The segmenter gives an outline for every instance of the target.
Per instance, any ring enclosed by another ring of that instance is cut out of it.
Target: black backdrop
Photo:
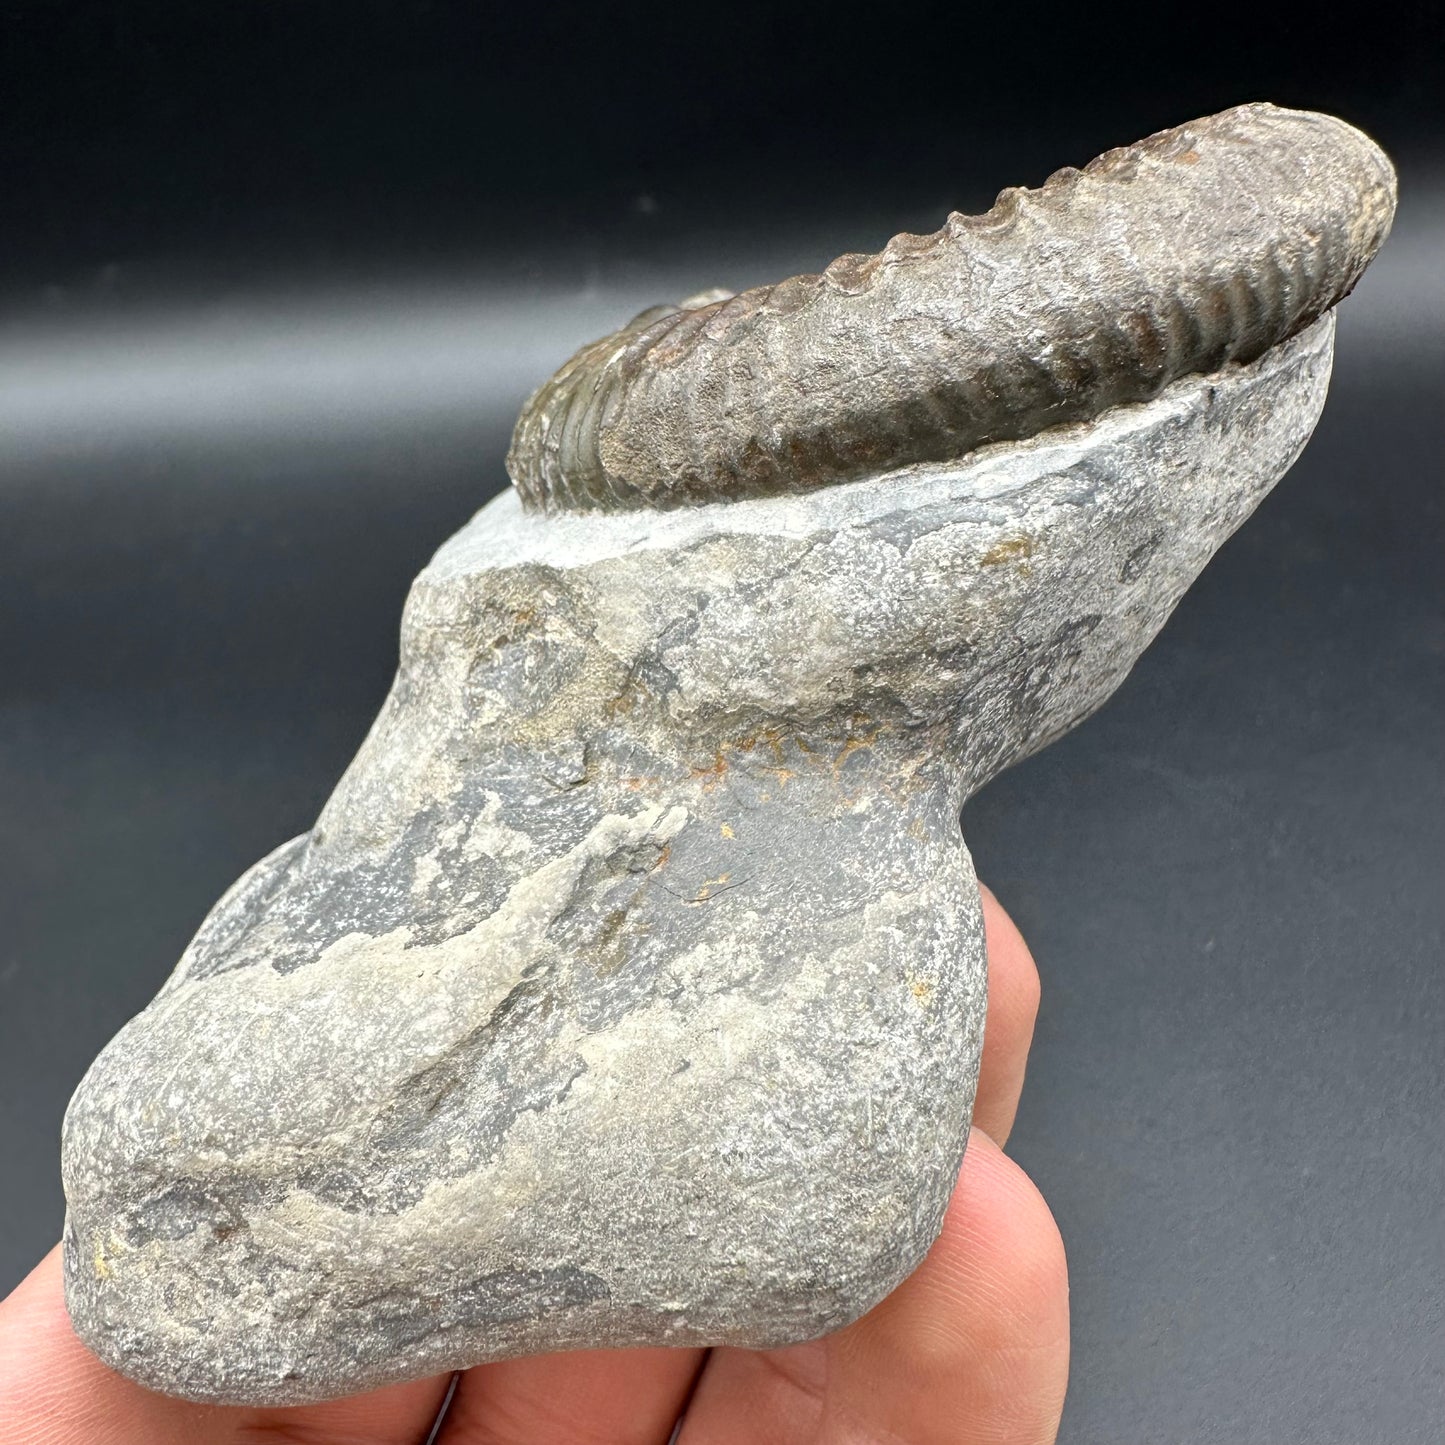
[[[256,856],[308,825],[384,695],[406,583],[436,545],[499,486],[508,425],[523,394],[572,349],[646,303],[716,283],[747,285],[865,248],[1160,127],[1249,98],[1334,110],[1371,131],[1400,162],[1403,200],[1395,239],[1341,316],[1335,393],[1306,457],[1210,569],[1105,713],[974,800],[965,819],[977,860],[1039,954],[1046,1000],[1014,1149],[1053,1203],[1072,1255],[1076,1362],[1064,1441],[1435,1442],[1445,1410],[1442,1376],[1441,901],[1441,403],[1445,395],[1445,139],[1440,122],[1445,24],[1432,6],[1244,11],[954,4],[489,7],[316,1],[231,7],[56,3],[0,6],[0,1210],[0,1288],[16,1281],[58,1230],[57,1128],[68,1092],[103,1041],[152,995],[213,898]]]
[[[109,264],[169,286],[178,264],[203,286],[270,268],[309,279],[385,261],[409,268],[516,252],[544,236],[575,247],[627,229],[640,195],[656,201],[646,232],[739,219],[764,228],[819,204],[842,214],[862,200],[888,214],[976,201],[1169,123],[1254,97],[1342,112],[1407,155],[1434,147],[1442,25],[1434,6],[1363,6],[1349,16],[1320,7],[1090,6],[1069,4],[779,3],[492,6],[373,0],[210,7],[124,3],[17,5],[4,6],[4,272],[21,286],[72,285]]]

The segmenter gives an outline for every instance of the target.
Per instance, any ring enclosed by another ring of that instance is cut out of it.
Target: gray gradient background
[[[930,130],[901,174],[870,151],[863,181],[820,163],[798,185],[760,161],[755,186],[719,161],[728,145],[646,153],[634,115],[641,161],[602,178],[560,165],[526,189],[499,159],[493,209],[401,201],[367,231],[364,193],[196,189],[132,114],[130,163],[153,178],[149,211],[24,171],[0,325],[0,1291],[19,1279],[60,1228],[57,1132],[67,1096],[96,1050],[156,990],[211,902],[255,858],[310,824],[385,694],[405,586],[433,549],[499,486],[509,426],[524,393],[573,349],[646,304],[711,285],[766,281],[987,203],[993,190],[1214,106],[1245,98],[1311,99],[1309,77],[1288,69],[1281,87],[1224,71],[1095,113],[1084,90],[1051,104],[1026,138],[962,95],[957,156]],[[1397,235],[1341,315],[1333,396],[1305,457],[1212,565],[1106,711],[970,803],[964,825],[979,868],[1031,940],[1044,979],[1043,1007],[1013,1152],[1051,1200],[1071,1255],[1075,1355],[1062,1441],[1080,1445],[1180,1442],[1426,1445],[1445,1430],[1442,1094],[1442,409],[1445,405],[1445,185],[1417,71],[1321,85],[1319,102],[1371,125],[1402,162]],[[796,139],[801,121],[787,114],[756,119],[740,144]],[[204,220],[216,194],[255,220],[253,229]],[[69,139],[80,156],[101,122],[83,109]],[[556,211],[585,190],[592,211],[559,228]],[[431,181],[403,156],[395,167],[427,200]],[[364,90],[331,106],[375,106]]]

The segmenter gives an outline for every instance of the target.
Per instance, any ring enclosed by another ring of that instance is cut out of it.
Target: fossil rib
[[[843,255],[825,270],[719,300],[710,292],[674,308],[652,308],[623,329],[581,350],[531,397],[518,420],[507,463],[528,508],[586,510],[669,505],[805,490],[906,465],[958,457],[986,442],[1014,439],[1155,395],[1180,376],[1253,360],[1327,311],[1350,291],[1388,233],[1394,210],[1394,173],[1386,156],[1363,134],[1334,117],[1255,104],[1237,107],[1106,153],[1083,168],[1057,171],[1039,190],[1008,189],[984,216],[954,215],[932,236],[897,235],[879,255]]]

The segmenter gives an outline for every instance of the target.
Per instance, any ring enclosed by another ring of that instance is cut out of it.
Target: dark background
[[[1252,98],[1333,110],[1369,130],[1398,160],[1402,198],[1395,238],[1341,314],[1335,392],[1299,466],[1210,568],[1104,714],[970,803],[965,826],[979,866],[1032,941],[1044,978],[1044,1007],[1013,1150],[1052,1201],[1071,1254],[1076,1365],[1061,1439],[1074,1445],[1439,1442],[1445,1414],[1442,1200],[1441,412],[1445,397],[1445,23],[1434,6],[1122,9],[941,4],[489,7],[316,1],[302,5],[0,4],[0,1291],[18,1279],[60,1228],[57,1131],[67,1096],[98,1047],[153,994],[212,901],[254,858],[309,825],[385,694],[405,586],[433,549],[505,482],[500,460],[518,403],[567,353],[649,303],[715,284],[750,285],[866,248],[1166,125]]]

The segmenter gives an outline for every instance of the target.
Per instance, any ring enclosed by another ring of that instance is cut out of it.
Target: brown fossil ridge
[[[897,235],[880,254],[841,256],[823,271],[733,295],[705,293],[676,308],[654,307],[617,332],[582,349],[530,398],[517,424],[508,460],[510,474],[528,508],[582,510],[657,507],[807,490],[904,466],[960,457],[984,443],[1016,439],[1154,396],[1177,378],[1251,360],[1312,322],[1348,294],[1388,233],[1394,210],[1395,176],[1387,156],[1364,134],[1332,116],[1251,103],[1172,129],[1052,175],[1039,189],[1008,188],[984,216],[953,215],[932,236]]]

